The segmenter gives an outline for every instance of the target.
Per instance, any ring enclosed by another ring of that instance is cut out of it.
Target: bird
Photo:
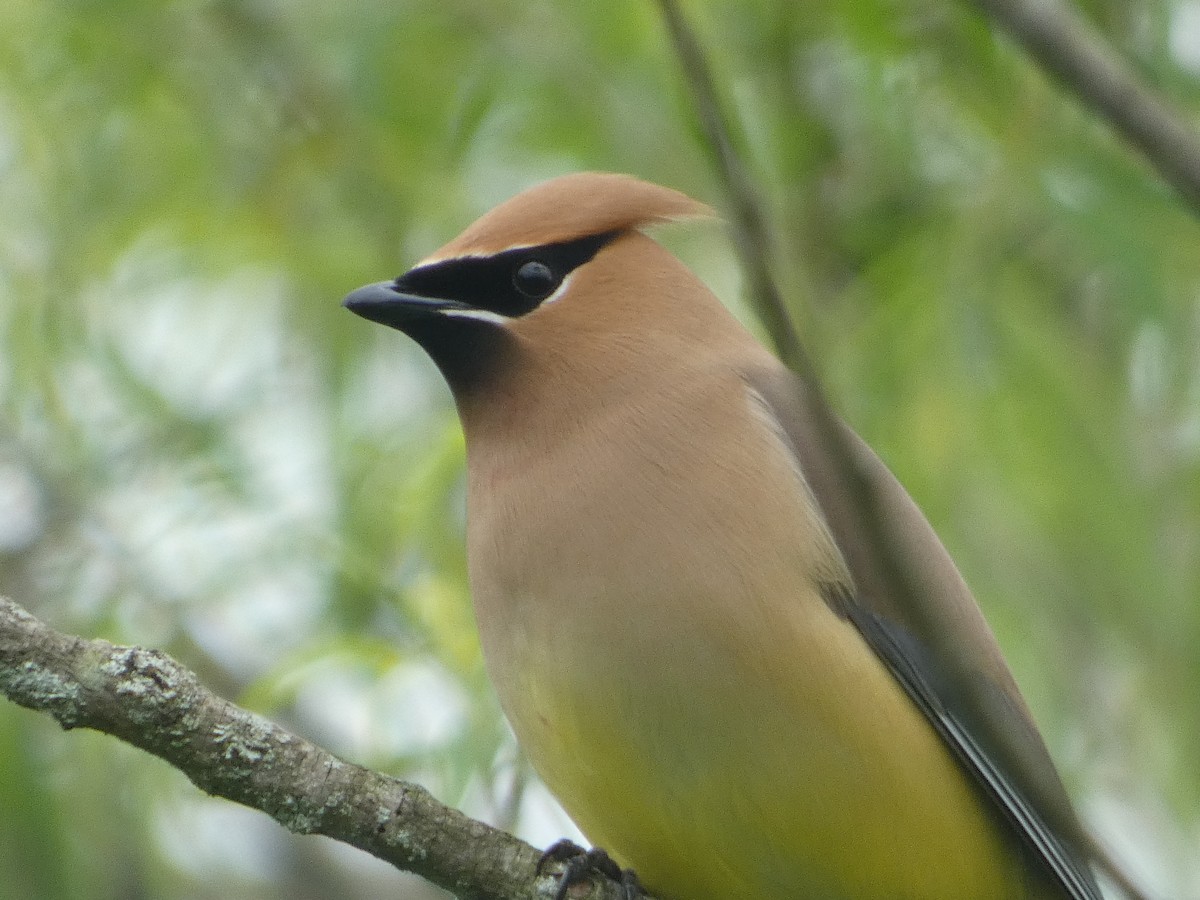
[[[485,664],[507,719],[531,764],[590,842],[633,871],[653,895],[672,900],[1099,900],[1093,847],[984,616],[952,560],[914,501],[870,448],[839,419],[826,434],[817,387],[782,364],[684,264],[646,232],[657,224],[716,216],[710,207],[676,190],[619,174],[586,171],[550,179],[502,203],[400,277],[354,290],[343,302],[350,311],[408,335],[429,355],[450,387],[467,442],[467,571]],[[847,508],[846,467],[875,500],[879,526],[872,534]],[[882,540],[909,588],[890,586],[870,558]]]

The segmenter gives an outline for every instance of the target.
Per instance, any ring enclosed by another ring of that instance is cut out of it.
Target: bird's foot
[[[554,900],[566,900],[568,889],[574,885],[590,881],[594,874],[614,880],[622,886],[624,900],[642,900],[645,895],[634,871],[630,869],[622,869],[604,850],[596,848],[585,850],[569,840],[563,839],[554,843],[544,851],[536,867],[536,873],[540,875],[548,863],[563,863]]]

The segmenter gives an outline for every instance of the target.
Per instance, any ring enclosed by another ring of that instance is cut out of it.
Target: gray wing
[[[1102,900],[1083,848],[1089,844],[1051,759],[991,631],[952,560],[914,502],[874,453],[842,422],[824,418],[813,408],[817,401],[800,380],[782,367],[745,371],[747,386],[778,424],[848,566],[854,585],[823,585],[829,604],[851,621],[1025,845],[1037,868],[1071,900]],[[876,516],[863,516],[864,495]],[[832,420],[836,434],[830,436],[824,422]]]

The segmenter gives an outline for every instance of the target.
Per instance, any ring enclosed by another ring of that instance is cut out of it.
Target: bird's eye
[[[532,299],[543,299],[551,294],[559,286],[561,279],[549,266],[538,260],[526,261],[516,269],[513,275],[513,284],[520,293]]]

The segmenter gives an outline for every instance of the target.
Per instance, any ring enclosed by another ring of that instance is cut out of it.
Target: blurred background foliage
[[[568,4],[508,0],[420,2],[9,0],[0,5],[0,589],[65,631],[166,648],[212,686],[355,761],[422,781],[445,800],[542,843],[570,829],[522,763],[483,675],[463,573],[462,443],[448,395],[432,367],[404,337],[353,318],[338,306],[348,289],[399,273],[498,201],[542,178],[581,168],[625,171],[721,202],[664,32],[648,0]],[[751,167],[769,197],[797,316],[836,404],[908,485],[950,547],[994,625],[1085,816],[1164,898],[1200,898],[1200,286],[1197,220],[1134,154],[962,3],[939,0],[723,0],[691,8],[746,133]],[[353,850],[285,833],[266,817],[203,796],[169,767],[95,733],[63,733],[47,718],[0,703],[0,898],[294,898],[432,896],[432,891]],[[1076,4],[1127,59],[1193,119],[1200,110],[1200,1],[1088,0]],[[721,230],[703,226],[667,232],[663,238],[738,310],[740,279]]]

